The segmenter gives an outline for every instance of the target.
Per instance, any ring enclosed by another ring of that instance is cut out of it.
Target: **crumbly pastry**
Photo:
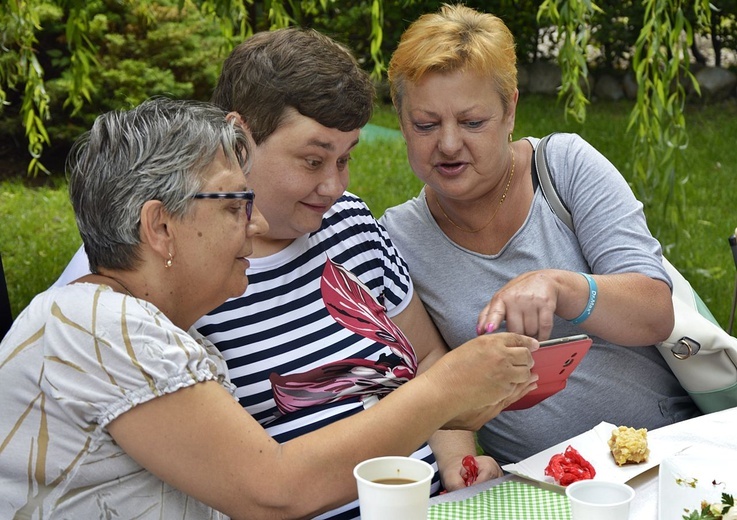
[[[616,463],[620,466],[627,464],[634,464],[648,461],[650,451],[648,447],[647,436],[647,428],[636,429],[625,426],[620,426],[613,430],[611,437],[608,442],[612,455]]]

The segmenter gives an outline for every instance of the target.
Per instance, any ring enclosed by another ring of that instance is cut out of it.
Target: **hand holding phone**
[[[540,342],[540,348],[531,354],[535,362],[531,372],[539,374],[538,387],[527,394],[519,400],[507,407],[504,411],[525,409],[535,405],[566,387],[568,377],[578,365],[591,347],[592,341],[586,334],[564,337]]]

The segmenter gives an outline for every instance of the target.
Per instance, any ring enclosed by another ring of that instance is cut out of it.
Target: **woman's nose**
[[[462,139],[460,133],[456,127],[452,126],[445,126],[442,127],[438,137],[438,150],[443,154],[447,156],[453,156],[462,148]]]
[[[266,219],[259,210],[256,204],[254,204],[252,211],[251,217],[246,226],[246,236],[251,237],[266,234],[269,229],[269,225]]]
[[[318,194],[322,196],[326,196],[335,199],[339,198],[344,192],[347,187],[349,175],[346,167],[345,171],[338,170],[337,168],[333,171],[326,174],[320,183],[317,189]]]

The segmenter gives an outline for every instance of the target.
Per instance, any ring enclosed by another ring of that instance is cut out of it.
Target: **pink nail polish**
[[[491,333],[495,330],[495,326],[493,323],[489,323],[486,329],[486,333]]]
[[[477,325],[476,330],[477,335],[481,335],[483,332],[481,325]]]

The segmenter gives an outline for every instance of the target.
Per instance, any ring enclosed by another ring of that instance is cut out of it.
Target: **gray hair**
[[[76,141],[67,160],[70,198],[92,273],[99,268],[130,270],[135,268],[140,260],[139,252],[140,238],[139,231],[140,215],[144,202],[157,199],[171,215],[181,218],[187,214],[193,202],[192,195],[200,191],[206,180],[203,176],[220,149],[246,173],[250,167],[250,152],[249,141],[239,126],[227,120],[225,111],[209,103],[153,98],[128,111],[112,111],[98,117],[92,128]]]

